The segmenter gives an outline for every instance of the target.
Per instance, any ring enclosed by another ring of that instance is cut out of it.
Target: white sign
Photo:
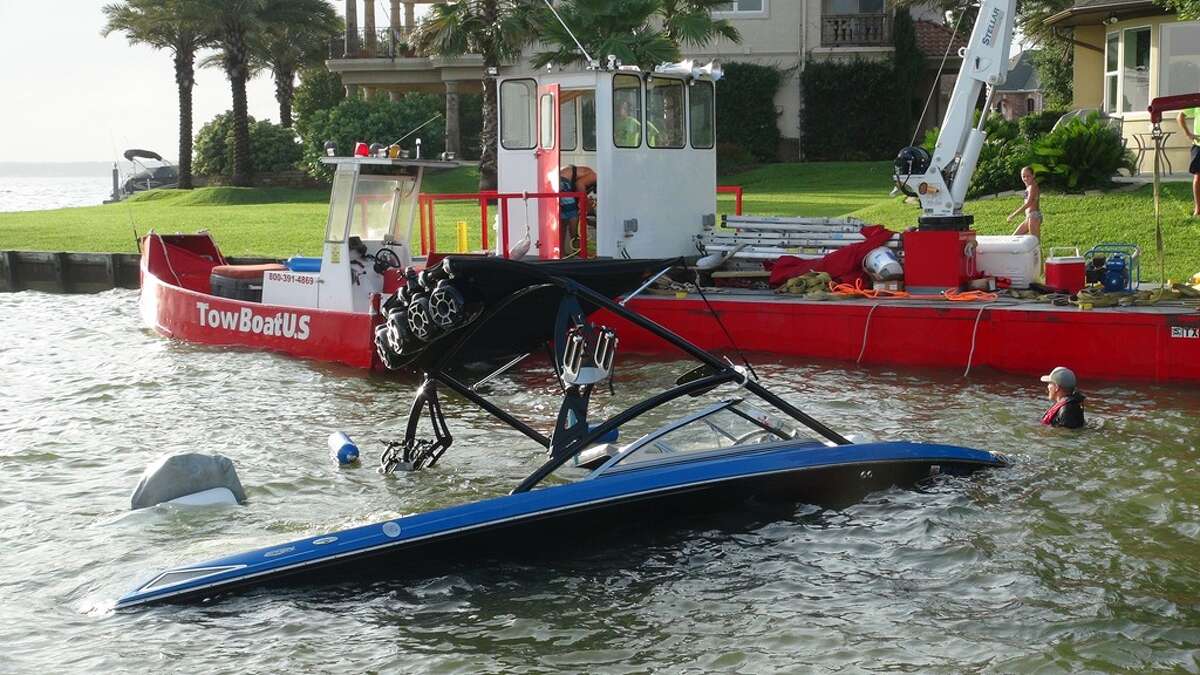
[[[1170,338],[1195,339],[1200,339],[1200,327],[1171,326]]]
[[[215,309],[210,308],[208,303],[196,302],[200,326],[268,336],[281,336],[298,340],[307,340],[310,334],[310,315],[287,312],[279,312],[272,315],[260,314],[249,308],[241,308],[240,311]]]

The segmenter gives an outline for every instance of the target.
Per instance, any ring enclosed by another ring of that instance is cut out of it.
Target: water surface
[[[541,462],[541,452],[509,429],[449,396],[445,402],[457,443],[431,471],[385,479],[369,468],[339,470],[328,458],[323,438],[333,429],[347,430],[372,455],[378,440],[399,436],[414,382],[253,352],[206,348],[170,342],[139,328],[134,292],[92,295],[0,294],[0,642],[6,646],[3,669],[18,672],[240,672],[295,671],[550,672],[706,671],[935,672],[1200,671],[1200,475],[1200,393],[1193,389],[1085,383],[1092,429],[1076,433],[1040,427],[1042,384],[981,370],[966,381],[953,374],[754,359],[767,385],[845,434],[959,443],[1007,452],[1016,466],[920,491],[890,490],[840,512],[798,504],[693,520],[667,531],[634,522],[618,536],[564,550],[550,545],[541,563],[465,560],[429,578],[367,585],[348,578],[330,588],[252,594],[209,604],[114,614],[107,609],[119,595],[157,569],[506,492]],[[222,452],[234,460],[251,501],[243,508],[128,510],[129,495],[144,467],[164,451]],[[548,429],[556,410],[549,372],[536,366],[497,381],[490,396]],[[610,411],[672,381],[681,364],[619,356],[616,394],[597,393],[596,405]]]

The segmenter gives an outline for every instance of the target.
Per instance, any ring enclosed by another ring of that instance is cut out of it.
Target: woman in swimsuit
[[[1031,167],[1027,166],[1021,170],[1021,178],[1026,187],[1026,194],[1024,202],[1006,218],[1009,222],[1024,209],[1026,217],[1013,233],[1013,236],[1031,234],[1040,240],[1040,234],[1043,218],[1040,208],[1040,188]]]

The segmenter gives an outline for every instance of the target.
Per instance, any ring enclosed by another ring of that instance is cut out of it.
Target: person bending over
[[[1048,375],[1043,376],[1039,379],[1047,385],[1047,396],[1053,404],[1042,417],[1042,425],[1075,429],[1083,427],[1085,423],[1083,407],[1084,396],[1077,391],[1077,378],[1071,369],[1059,366],[1053,369]]]
[[[1178,113],[1177,121],[1184,133],[1191,141],[1189,171],[1193,177],[1192,181],[1193,201],[1193,212],[1192,217],[1200,217],[1200,108],[1192,108]],[[1186,116],[1191,116],[1193,121],[1192,126],[1187,125]]]

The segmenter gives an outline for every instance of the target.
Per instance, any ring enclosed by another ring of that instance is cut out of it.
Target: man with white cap
[[[1059,366],[1040,378],[1042,382],[1047,383],[1047,394],[1053,404],[1042,418],[1042,424],[1051,426],[1075,429],[1083,427],[1085,423],[1082,403],[1085,397],[1077,391],[1077,378],[1071,369]]]

